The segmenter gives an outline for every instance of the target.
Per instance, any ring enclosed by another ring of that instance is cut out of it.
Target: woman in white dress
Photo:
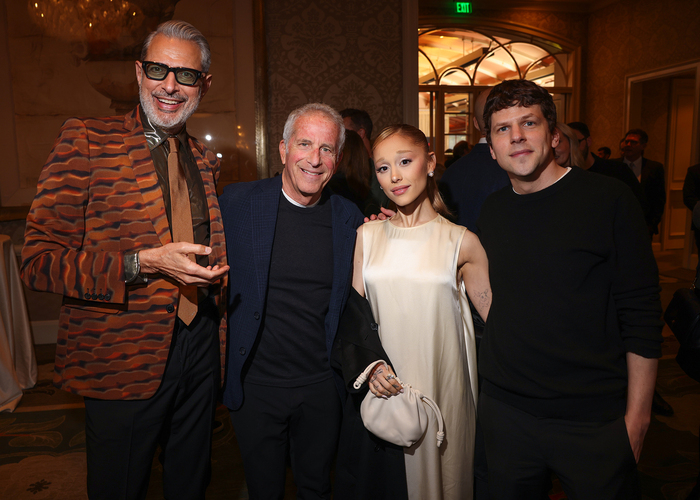
[[[397,205],[397,213],[388,220],[369,222],[358,229],[354,260],[353,287],[369,301],[383,346],[397,373],[385,365],[379,365],[369,376],[369,388],[376,397],[391,397],[398,394],[400,388],[394,379],[396,375],[435,401],[442,412],[445,426],[445,441],[438,449],[435,439],[438,424],[430,411],[430,425],[422,439],[404,452],[409,499],[472,499],[472,473],[477,387],[476,357],[472,319],[464,291],[468,294],[481,316],[486,319],[491,301],[487,259],[478,237],[464,228],[447,221],[440,213],[448,213],[433,178],[436,162],[423,132],[409,125],[396,125],[383,130],[374,142],[373,155],[377,178],[384,192]]]

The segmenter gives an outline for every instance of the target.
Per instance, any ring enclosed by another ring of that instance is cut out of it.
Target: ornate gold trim
[[[256,158],[258,179],[266,178],[270,176],[267,151],[267,141],[268,119],[267,113],[268,101],[268,89],[267,66],[266,49],[264,25],[264,0],[254,0],[254,31],[255,97],[255,118]]]
[[[580,46],[576,42],[551,32],[528,25],[507,21],[503,21],[488,17],[480,16],[473,16],[456,19],[452,16],[444,15],[421,15],[419,18],[419,25],[421,29],[439,28],[443,29],[447,28],[464,29],[480,28],[482,29],[487,28],[500,30],[521,35],[528,35],[532,38],[528,42],[536,44],[540,43],[555,48],[559,47],[565,51],[571,52]]]

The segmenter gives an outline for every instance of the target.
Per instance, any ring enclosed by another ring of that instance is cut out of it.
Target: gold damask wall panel
[[[700,47],[698,35],[700,31],[700,2],[683,0],[621,0],[605,8],[594,12],[589,17],[589,29],[587,67],[587,89],[583,103],[584,110],[594,139],[594,150],[603,145],[607,145],[613,149],[613,156],[617,153],[618,142],[624,132],[624,117],[625,79],[627,75],[648,71],[700,58]]]
[[[268,159],[270,175],[282,170],[278,149],[286,118],[292,109],[309,102],[324,102],[339,110],[350,107],[368,110],[374,124],[374,135],[385,126],[402,121],[402,73],[401,0],[340,2],[329,0],[265,0],[265,21],[268,82]]]

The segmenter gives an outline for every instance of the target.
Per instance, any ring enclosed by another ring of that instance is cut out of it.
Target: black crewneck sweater
[[[479,235],[488,256],[493,300],[480,350],[480,373],[483,378],[482,390],[487,394],[536,416],[586,421],[603,421],[620,417],[625,412],[627,379],[626,351],[650,358],[659,357],[662,325],[657,270],[641,208],[628,187],[616,180],[577,169],[573,169],[556,183],[536,193],[521,195],[515,194],[510,186],[493,194],[486,200],[478,222]]]

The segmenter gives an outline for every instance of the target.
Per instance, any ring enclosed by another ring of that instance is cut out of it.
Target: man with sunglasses
[[[166,21],[147,37],[136,70],[141,105],[123,117],[67,119],[39,179],[37,194],[27,219],[21,276],[30,288],[64,295],[59,324],[54,380],[55,386],[85,397],[88,496],[92,499],[146,498],[153,455],[160,444],[165,498],[203,499],[210,477],[211,430],[223,366],[226,322],[224,293],[228,269],[222,223],[216,193],[219,164],[214,154],[187,133],[185,125],[211,84],[209,45],[202,34],[187,22]]]

